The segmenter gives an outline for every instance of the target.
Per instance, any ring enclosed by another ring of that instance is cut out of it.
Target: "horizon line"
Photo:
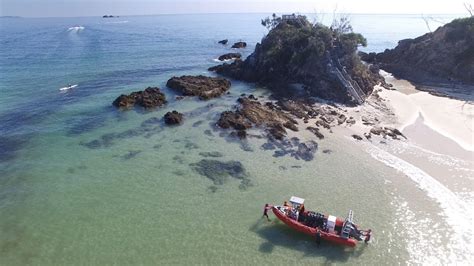
[[[205,12],[198,12],[196,13],[163,13],[151,14],[117,15],[113,15],[115,17],[128,17],[151,16],[160,16],[183,15],[228,15],[233,14],[237,15],[246,14],[288,14],[316,14],[314,15],[323,14],[333,14],[335,13],[329,12],[323,12],[319,13],[315,12]],[[356,12],[352,13],[344,12],[337,12],[336,14],[359,15],[457,15],[469,17],[469,14],[459,13],[364,13]],[[101,15],[91,15],[69,16],[32,16],[10,15],[1,15],[0,18],[58,18],[83,18],[98,17],[102,17],[106,15],[110,15],[112,14],[105,14]]]

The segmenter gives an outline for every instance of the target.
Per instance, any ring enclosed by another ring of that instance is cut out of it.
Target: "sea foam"
[[[472,226],[474,222],[473,212],[468,202],[458,196],[437,180],[415,166],[371,144],[367,144],[366,151],[375,159],[403,173],[413,181],[421,189],[426,192],[429,197],[438,202],[443,211],[443,215],[446,221],[451,227],[453,233],[450,237],[451,242],[449,246],[450,251],[447,255],[447,259],[450,263],[454,263],[470,261],[474,258],[474,242],[472,237],[474,233]],[[415,248],[411,252],[419,253],[420,251]],[[412,241],[420,241],[420,239],[415,239]],[[419,245],[412,245],[413,248]]]

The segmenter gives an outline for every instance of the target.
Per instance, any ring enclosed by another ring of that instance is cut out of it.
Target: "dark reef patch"
[[[242,181],[239,186],[240,189],[245,189],[251,185],[251,183],[244,167],[241,162],[235,161],[221,161],[208,159],[204,159],[198,162],[190,164],[191,168],[195,171],[201,175],[206,177],[212,181],[216,185],[222,185],[227,182],[230,176],[231,177]]]
[[[180,164],[184,164],[185,162],[184,158],[182,156],[176,155],[172,158],[173,160],[173,161],[178,163]]]
[[[192,124],[192,127],[198,127],[205,122],[202,120],[200,120]]]
[[[211,130],[208,129],[204,131],[204,134],[210,137],[213,137],[214,135]]]
[[[156,117],[151,117],[153,118],[146,119],[146,120],[142,122],[141,127],[150,127],[158,125],[163,121],[160,118]]]
[[[175,171],[171,172],[177,176],[184,176],[185,174],[185,172],[181,170],[173,170]]]
[[[149,119],[144,121],[140,127],[135,128],[116,133],[108,133],[104,134],[99,138],[94,140],[88,141],[81,141],[79,144],[88,148],[92,149],[107,148],[112,146],[118,141],[125,139],[142,136],[148,138],[152,136],[161,132],[164,128],[162,124],[158,126],[152,126],[153,124],[152,120]]]
[[[141,150],[129,150],[131,151],[127,151],[129,152],[119,157],[122,159],[125,160],[129,160],[136,157],[136,156],[142,152]]]
[[[76,115],[75,117],[66,121],[66,126],[68,129],[66,135],[69,136],[74,136],[89,132],[105,126],[107,118],[107,116],[102,113],[94,112],[90,112],[88,113],[84,113]]]
[[[26,145],[28,137],[24,135],[21,135],[17,136],[0,136],[0,162],[5,162],[10,161],[16,158],[17,156],[17,152],[19,151]]]
[[[208,191],[211,193],[213,193],[217,192],[218,188],[218,187],[213,185],[208,187]]]
[[[310,161],[314,159],[315,154],[318,148],[318,144],[314,141],[300,142],[298,138],[293,138],[289,140],[279,140],[269,141],[261,146],[262,149],[267,150],[274,150],[273,157],[281,157],[289,155],[289,156],[293,157],[298,160]]]
[[[76,172],[78,170],[83,170],[87,169],[87,166],[85,165],[80,165],[78,166],[72,167],[72,166],[67,168],[66,172],[70,174],[72,174]]]
[[[213,158],[223,157],[223,154],[219,152],[215,151],[211,152],[201,152],[198,154],[204,157],[215,157]]]
[[[199,146],[196,144],[188,140],[185,140],[185,145],[183,146],[187,149],[199,149]]]

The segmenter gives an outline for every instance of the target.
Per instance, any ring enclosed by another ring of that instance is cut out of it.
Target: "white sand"
[[[473,123],[474,113],[474,104],[444,97],[435,96],[428,93],[416,90],[414,86],[408,82],[403,80],[398,80],[386,72],[382,72],[388,83],[392,83],[396,91],[384,90],[378,94],[386,100],[387,104],[391,107],[398,119],[398,127],[402,130],[409,125],[414,124],[421,113],[424,119],[424,124],[443,135],[453,140],[463,148],[469,151],[474,151],[474,127]]]

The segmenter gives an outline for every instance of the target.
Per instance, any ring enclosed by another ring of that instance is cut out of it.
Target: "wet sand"
[[[474,105],[469,102],[432,95],[427,92],[419,91],[410,83],[406,81],[396,79],[386,72],[382,72],[388,83],[392,83],[396,91],[384,90],[380,91],[380,96],[386,99],[389,106],[391,106],[399,121],[398,126],[404,129],[408,126],[417,123],[420,115],[423,117],[423,123],[435,131],[454,141],[465,150],[470,151],[474,151],[474,126],[473,122],[474,116]],[[421,139],[427,136],[420,130],[411,130],[412,136],[416,139],[423,142]],[[436,149],[440,147],[433,147]]]

